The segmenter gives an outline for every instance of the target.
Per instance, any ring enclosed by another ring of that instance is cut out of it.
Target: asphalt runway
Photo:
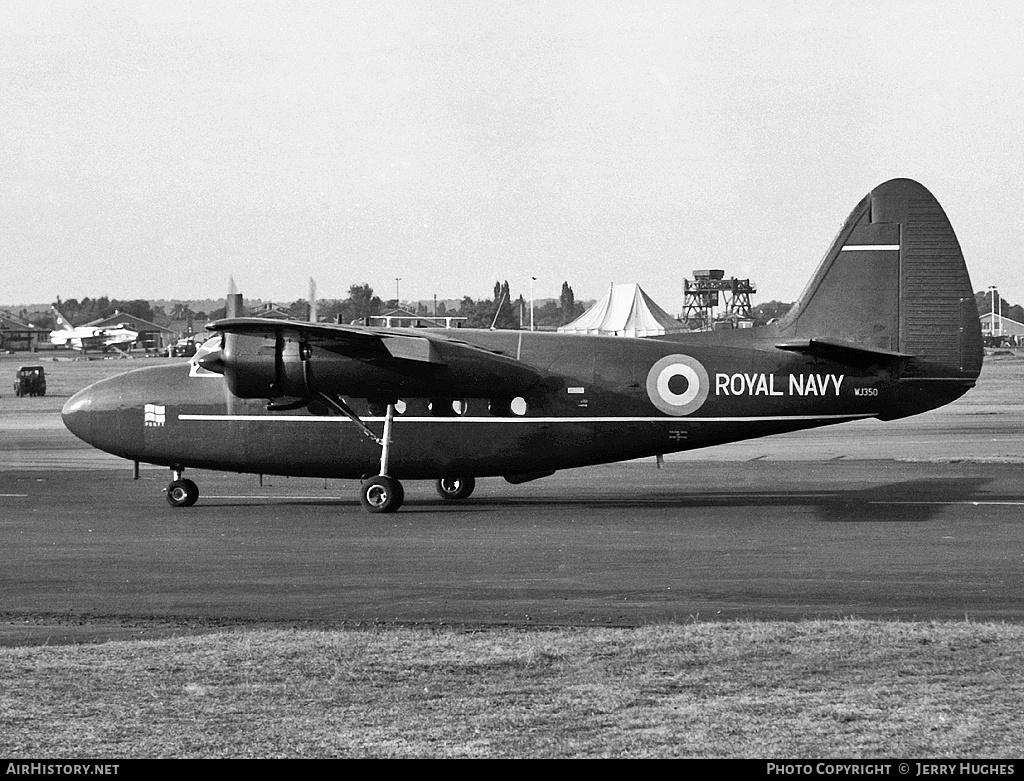
[[[991,389],[939,411],[892,424],[870,421],[673,456],[660,470],[650,461],[574,470],[519,487],[488,478],[465,506],[443,505],[428,483],[410,482],[405,506],[395,516],[369,516],[358,506],[355,481],[270,478],[190,471],[202,491],[196,507],[174,510],[163,500],[167,471],[144,467],[139,480],[131,480],[131,465],[88,449],[60,428],[42,402],[0,409],[0,531],[6,549],[0,608],[0,644],[152,636],[240,624],[343,626],[374,624],[559,625],[594,626],[731,619],[867,617],[912,620],[969,618],[1020,621],[1024,616],[1024,414],[1015,397],[1002,402]],[[1015,387],[1022,367],[1014,365],[1004,384]]]

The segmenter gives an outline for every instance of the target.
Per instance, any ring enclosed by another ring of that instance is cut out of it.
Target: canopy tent
[[[608,293],[574,321],[558,328],[559,332],[637,337],[652,336],[688,330],[687,326],[674,318],[657,305],[636,283],[630,284],[612,284]]]

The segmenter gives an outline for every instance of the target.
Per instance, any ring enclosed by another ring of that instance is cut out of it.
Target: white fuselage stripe
[[[394,416],[394,422],[438,423],[540,423],[544,424],[561,423],[670,423],[677,424],[689,422],[762,422],[775,421],[850,420],[876,417],[875,413],[860,413],[858,414],[734,417],[700,417],[688,418],[667,416],[657,417],[467,417],[451,416],[446,417],[424,416],[412,417]],[[314,423],[350,423],[350,419],[340,416],[248,415],[192,414],[178,414],[178,420],[191,421],[248,421]],[[362,422],[382,422],[384,417],[363,417]]]
[[[895,244],[893,245],[844,245],[841,249],[841,251],[897,251],[901,248],[899,244]]]

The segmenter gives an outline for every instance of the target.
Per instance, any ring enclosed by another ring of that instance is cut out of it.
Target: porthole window
[[[527,401],[522,397],[515,397],[512,401],[510,406],[513,414],[517,416],[524,416],[527,411]]]
[[[406,411],[407,406],[405,400],[399,399],[395,404],[395,412],[400,415]]]
[[[456,399],[451,401],[451,407],[454,414],[460,416],[465,415],[468,409],[468,405],[466,401],[462,399]]]

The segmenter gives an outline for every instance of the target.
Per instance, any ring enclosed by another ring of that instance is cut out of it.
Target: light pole
[[[996,286],[990,286],[989,290],[991,294],[991,309],[990,320],[991,334],[993,337],[1001,335],[1001,312],[999,315],[1000,323],[1000,327],[997,332],[996,326],[998,293]]]
[[[530,330],[534,332],[534,282],[538,279],[534,276],[532,276],[530,286]]]
[[[396,291],[396,308],[399,308],[399,303],[400,299],[399,294],[399,283],[402,278],[400,277],[395,277]]]

